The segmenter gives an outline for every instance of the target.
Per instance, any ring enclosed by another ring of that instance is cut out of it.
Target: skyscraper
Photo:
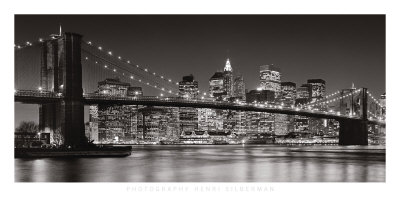
[[[280,77],[280,69],[272,64],[268,65],[266,65],[260,66],[260,86],[261,90],[267,90],[275,92],[275,98],[278,98],[280,95],[280,91],[281,87],[280,82],[281,82]]]
[[[224,86],[224,73],[222,72],[217,72],[210,78],[209,83],[209,89],[210,97],[211,97],[217,100],[222,100],[224,95],[225,96],[227,95],[226,90]]]
[[[311,85],[312,89],[311,90],[311,103],[312,103],[318,100],[323,98],[325,95],[326,84],[324,80],[320,79],[311,79],[307,80],[307,83]]]
[[[226,91],[226,97],[229,98],[233,96],[233,86],[234,82],[233,77],[233,70],[230,63],[229,58],[228,58],[226,62],[226,64],[224,68],[224,87]]]
[[[138,106],[134,105],[99,105],[97,106],[90,106],[89,110],[90,116],[89,120],[90,120],[89,126],[93,133],[95,142],[118,142],[122,141],[126,142],[130,142],[137,137],[138,110]],[[129,83],[121,82],[119,78],[108,78],[98,83],[98,89],[97,93],[101,95],[127,97],[125,96],[131,96],[138,97],[142,95],[142,91],[141,87],[131,87]]]
[[[238,99],[244,100],[246,99],[245,86],[244,79],[242,75],[237,75],[236,77],[235,75],[233,86],[233,97],[237,98]]]
[[[184,76],[182,80],[182,81],[179,82],[179,96],[188,99],[194,99],[198,97],[199,91],[198,86],[198,82],[194,80],[194,76],[191,74],[188,76]]]
[[[287,106],[295,105],[296,97],[296,84],[292,82],[282,82],[281,85],[281,99],[283,103]]]

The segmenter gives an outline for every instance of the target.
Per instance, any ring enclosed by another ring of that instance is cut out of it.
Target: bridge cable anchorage
[[[123,75],[121,76],[126,77],[127,80],[131,81],[133,80],[138,82],[149,87],[160,90],[166,93],[167,94],[178,95],[176,89],[168,87],[163,86],[159,83],[150,79],[149,80],[151,81],[145,81],[146,79],[147,78],[141,75],[124,68],[110,61],[104,59],[99,56],[90,53],[85,50],[81,50],[84,52],[90,55],[102,60],[102,61],[93,60],[95,64],[97,64],[105,62],[108,63],[101,69],[111,70],[113,73]],[[88,56],[84,55],[82,58],[83,61],[93,61]],[[155,84],[150,84],[150,82],[155,82]],[[139,77],[139,79],[136,78]]]
[[[118,60],[118,61],[131,66],[132,67],[140,70],[146,73],[155,77],[156,78],[161,80],[170,85],[174,85],[175,86],[179,85],[179,83],[178,81],[174,81],[170,78],[166,78],[166,76],[153,72],[146,68],[141,67],[139,64],[135,64],[130,60],[122,58],[122,56],[114,56],[111,50],[107,50],[103,47],[101,45],[97,45],[95,44],[91,41],[88,41],[83,43],[94,49],[98,51],[107,52],[107,55],[114,58]],[[200,91],[199,89],[199,94],[203,94],[206,93],[204,96],[206,96],[207,93],[207,91]],[[97,48],[94,46],[98,46]]]

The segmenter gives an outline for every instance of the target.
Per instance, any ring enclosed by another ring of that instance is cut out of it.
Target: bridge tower
[[[339,136],[339,145],[368,145],[368,119],[367,114],[368,110],[368,101],[367,88],[362,88],[360,92],[360,118],[356,119],[351,119],[353,118],[339,120],[340,125]],[[353,100],[350,101],[354,102]],[[350,106],[354,107],[353,105]]]
[[[81,35],[74,33],[67,33],[54,36],[54,34],[52,39],[43,42],[42,46],[41,79],[41,89],[57,93],[61,93],[63,97],[60,103],[41,104],[39,108],[39,125],[40,131],[53,133],[57,130],[64,136],[64,144],[71,146],[78,146],[84,142],[84,108],[83,101],[81,53]]]

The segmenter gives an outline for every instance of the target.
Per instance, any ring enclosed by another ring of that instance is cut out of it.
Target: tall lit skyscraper
[[[211,77],[209,81],[210,87],[210,97],[212,97],[216,99],[217,100],[228,100],[229,98],[234,96],[234,87],[233,71],[229,59],[227,59],[223,72],[217,72]]]
[[[278,98],[280,95],[280,91],[281,87],[280,82],[281,84],[280,73],[280,69],[272,64],[268,65],[266,65],[260,66],[260,89],[263,90],[267,90],[275,92],[275,98]]]
[[[310,79],[306,81],[308,82],[307,83],[311,85],[312,89],[311,100],[312,103],[318,100],[323,98],[325,96],[326,82],[324,80],[320,79]]]
[[[228,58],[226,62],[226,64],[224,68],[224,87],[226,91],[226,97],[229,98],[233,96],[233,86],[234,82],[233,75],[233,70],[231,66],[229,58]]]

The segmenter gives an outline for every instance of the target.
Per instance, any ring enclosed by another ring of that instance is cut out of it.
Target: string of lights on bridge
[[[377,104],[379,108],[383,108],[383,105],[379,103],[379,102],[368,90],[367,92],[368,96]]]
[[[176,84],[175,85],[175,87],[180,84],[178,83],[180,82],[172,80],[171,78],[167,78],[167,76],[151,71],[147,68],[144,68],[137,64],[133,64],[130,60],[122,58],[121,56],[114,56],[112,52],[114,51],[107,49],[106,49],[100,45],[96,44],[95,44],[91,41],[83,41],[87,44],[94,47],[97,47],[97,50],[105,52],[111,57],[117,58],[119,61],[136,68],[146,73],[164,81],[172,85]],[[203,94],[203,96],[207,96],[207,92],[199,90],[199,94]]]
[[[304,104],[300,104],[301,107],[306,107],[311,106],[311,107],[315,105],[313,104],[319,103],[323,101],[326,101],[327,99],[332,97],[340,93],[341,92],[337,91],[328,95],[322,99],[316,101],[316,102]]]
[[[171,90],[167,90],[163,87],[157,86],[156,84],[152,84],[149,82],[144,81],[141,79],[135,79],[137,78],[133,75],[126,74],[123,72],[121,72],[115,68],[111,67],[110,66],[105,64],[106,65],[103,65],[102,69],[111,71],[112,72],[116,74],[118,74],[131,80],[136,81],[147,86],[161,91],[167,93],[174,95],[180,95],[177,93],[175,93]],[[84,61],[91,61],[88,56],[85,56]],[[94,61],[95,64],[99,64],[99,61],[95,60]],[[162,94],[161,92],[160,96],[164,96],[163,92]]]
[[[146,68],[143,68],[136,64],[132,64],[130,60],[123,59],[121,56],[117,56],[118,60],[138,69],[162,80],[172,85],[174,81],[171,79],[166,78],[166,76],[157,74],[156,72],[152,72]],[[152,84],[149,82],[142,81],[141,79],[136,79],[134,75],[128,76],[130,75],[125,75],[125,73],[121,73],[119,74],[127,78],[133,80],[153,88],[160,90],[160,91],[175,95],[179,95],[179,93],[176,93],[171,90],[167,90],[163,87],[160,87],[155,84]],[[39,37],[38,41],[34,42],[27,41],[24,45],[20,45],[16,44],[14,46],[16,50],[21,50],[28,47],[31,47],[44,42],[46,40],[50,39],[50,38],[44,39]],[[107,51],[100,45],[96,48],[101,51],[106,51],[109,56],[113,56],[112,51]],[[115,73],[118,73],[116,68],[112,69],[110,68],[106,65],[105,64],[103,69],[108,69]],[[92,45],[92,41],[89,41],[85,44]],[[175,82],[175,85],[179,85],[179,82]],[[95,61],[95,65],[96,64],[100,63],[97,61]],[[205,97],[206,93],[206,92],[202,93]],[[88,57],[85,57],[85,60],[88,60]],[[164,95],[165,94],[161,93],[160,96]],[[40,86],[39,89],[40,91]]]
[[[25,48],[34,46],[43,42],[44,42],[44,39],[40,38],[39,39],[39,40],[35,42],[26,41],[23,45],[15,44],[14,46],[15,50],[21,50]]]

